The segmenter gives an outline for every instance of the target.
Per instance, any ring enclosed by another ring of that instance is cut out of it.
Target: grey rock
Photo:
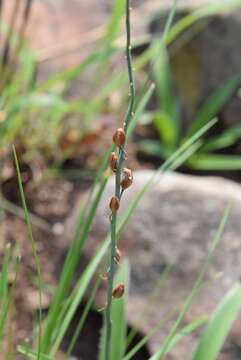
[[[188,295],[200,272],[217,230],[226,206],[231,205],[230,215],[223,234],[205,278],[205,285],[201,290],[188,312],[184,323],[211,312],[224,295],[241,276],[241,187],[236,183],[219,178],[211,177],[195,177],[173,173],[169,173],[158,176],[155,182],[144,196],[126,228],[121,235],[119,245],[124,254],[128,257],[131,265],[131,278],[130,297],[128,307],[128,313],[129,323],[139,327],[145,334],[172,309],[178,306],[177,315],[180,310],[180,306]],[[109,228],[108,208],[109,200],[113,194],[113,178],[108,185],[96,215],[94,225],[86,249],[86,253],[91,254],[106,234]],[[154,171],[139,171],[134,174],[134,185],[125,192],[121,204],[120,212],[124,212],[131,200],[153,175]],[[168,266],[172,266],[171,273],[159,293],[147,319],[141,320],[141,315],[147,300],[160,279],[163,272]],[[188,359],[185,354],[190,353],[196,342],[196,335],[192,335],[172,352],[167,359]],[[230,351],[240,345],[241,324],[239,319],[231,335],[231,344],[236,344],[228,353],[224,353],[220,359],[237,359]],[[165,327],[149,343],[151,351],[155,351],[170,328],[172,321],[165,321]],[[72,215],[66,227],[71,228],[76,217]]]

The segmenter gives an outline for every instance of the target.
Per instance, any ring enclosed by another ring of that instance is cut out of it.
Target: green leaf
[[[158,141],[154,140],[142,140],[139,144],[139,149],[148,155],[153,156],[159,157],[162,159],[166,159],[170,154],[170,150],[168,149]]]
[[[163,122],[165,121],[166,126],[163,126],[162,133],[163,140],[168,140],[168,144],[175,145],[177,141],[179,133],[179,120],[178,116],[177,109],[176,99],[173,92],[172,85],[171,72],[169,62],[168,54],[166,48],[161,41],[159,45],[156,49],[156,53],[154,56],[157,58],[153,67],[153,73],[155,81],[157,94],[160,106],[161,112],[159,116],[163,117]],[[167,132],[166,136],[164,130],[168,130],[168,134]]]
[[[237,317],[240,311],[241,307],[241,288],[240,284],[236,284],[226,295],[214,312],[203,334],[195,352],[193,356],[193,360],[213,360],[217,359],[226,338],[229,332],[234,321]]]
[[[231,146],[241,138],[241,125],[237,125],[225,130],[220,134],[216,136],[206,140],[203,146],[202,147],[202,151],[207,152],[225,148]]]
[[[10,300],[9,298],[8,283],[9,271],[10,259],[12,250],[10,245],[7,245],[4,250],[4,254],[2,263],[2,267],[0,275],[0,341],[2,341],[3,334],[7,315],[8,313]]]
[[[54,358],[50,356],[46,355],[42,353],[39,354],[39,358],[38,359],[38,354],[34,351],[30,350],[27,346],[18,346],[17,350],[18,350],[19,353],[24,355],[28,357],[27,358],[35,360],[39,359],[40,360],[54,360]]]
[[[177,333],[172,339],[169,344],[165,352],[165,354],[169,353],[181,340],[193,332],[198,328],[205,324],[207,321],[207,317],[203,317],[201,318],[196,320],[190,323],[186,326],[181,329]]]
[[[231,170],[229,171],[240,170],[241,168],[241,156],[230,155],[208,154],[194,154],[188,161],[188,165],[193,169],[201,170],[226,171]]]
[[[25,197],[20,169],[16,151],[14,145],[13,147],[13,151],[14,159],[16,170],[20,194],[22,206],[24,211],[25,219],[27,226],[28,237],[30,242],[37,276],[38,288],[39,300],[38,323],[39,328],[38,335],[38,352],[37,359],[40,360],[41,346],[42,321],[42,283],[43,283],[42,279],[40,263],[38,256],[37,249],[33,234],[31,221],[29,212],[28,211],[27,203]]]
[[[94,216],[107,182],[108,178],[107,176],[101,182],[89,209],[82,227],[82,213],[77,224],[74,239],[64,264],[59,283],[56,294],[55,295],[47,319],[45,331],[43,335],[42,346],[43,352],[48,352],[48,351],[52,345],[51,343],[53,340],[52,336],[55,328],[56,321],[60,312],[62,305],[69,288],[76,268],[84,245],[87,239]],[[92,260],[84,272],[82,282],[79,284],[78,295],[75,300],[75,303],[71,305],[69,312],[61,326],[61,331],[58,332],[57,337],[57,341],[55,338],[54,353],[61,342],[70,321],[83,295],[89,280],[89,275],[93,276],[92,268],[96,269],[94,263],[93,265]]]
[[[124,354],[126,345],[126,336],[127,328],[125,312],[128,297],[129,287],[130,267],[128,261],[124,260],[115,276],[114,282],[115,286],[118,284],[123,283],[125,287],[125,292],[123,296],[119,299],[113,300],[112,305],[111,311],[112,323],[112,334],[110,342],[110,359],[121,360]],[[105,326],[105,320],[104,325],[101,333],[100,344],[99,360],[105,360],[105,347],[102,345],[106,343],[105,342],[106,331]]]
[[[165,144],[167,146],[171,147],[175,146],[178,134],[178,131],[176,132],[177,129],[174,129],[173,123],[172,119],[169,114],[163,111],[158,111],[160,112],[155,112],[153,115],[153,123],[159,134],[161,142]]]
[[[81,316],[77,326],[75,330],[74,334],[71,339],[71,341],[66,352],[66,353],[67,358],[71,354],[74,347],[80,335],[82,329],[84,325],[90,310],[93,304],[94,298],[95,300],[96,293],[100,285],[101,279],[99,278],[96,283],[92,290],[88,300],[83,310],[83,312]]]
[[[130,267],[128,261],[124,260],[121,265],[121,266],[116,275],[114,281],[115,286],[120,283],[123,283],[125,287],[125,292],[123,296],[119,299],[113,300],[112,305],[111,311],[112,317],[112,324],[111,348],[110,352],[111,354],[110,359],[121,360],[124,354],[126,341],[127,327],[126,319],[126,315],[125,311],[128,298],[129,289]]]
[[[107,29],[105,41],[106,41],[110,46],[117,36],[119,32],[122,18],[125,12],[125,1],[121,0],[115,0],[114,3],[111,15],[111,19],[107,27]]]
[[[230,98],[239,85],[241,81],[241,73],[228,80],[216,90],[212,96],[208,99],[206,103],[201,109],[198,113],[193,123],[188,131],[187,137],[194,134],[197,131],[203,126],[215,117],[220,111],[229,98]]]

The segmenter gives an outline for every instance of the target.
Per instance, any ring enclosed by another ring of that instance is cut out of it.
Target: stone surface
[[[129,322],[139,327],[142,331],[147,332],[171,310],[176,307],[176,315],[198,276],[217,230],[225,208],[230,202],[231,206],[230,216],[223,235],[214,256],[205,278],[206,283],[188,313],[184,323],[211,312],[224,295],[241,276],[240,264],[241,260],[241,223],[240,219],[241,201],[241,187],[233,182],[219,178],[205,177],[195,177],[173,173],[158,176],[158,180],[145,195],[120,238],[120,248],[129,259],[131,264],[131,289],[128,307]],[[109,229],[108,208],[109,200],[113,193],[113,180],[107,187],[105,194],[98,210],[92,232],[86,248],[87,255],[91,254]],[[165,268],[173,265],[170,275],[158,295],[147,320],[140,322],[140,317],[146,302],[159,280]],[[154,173],[150,171],[142,171],[134,173],[134,185],[124,195],[121,206],[122,212],[133,197],[144,185]],[[241,322],[237,321],[231,336],[232,345],[227,353],[223,353],[221,359],[233,360],[238,358],[231,352],[239,350],[241,331]],[[188,359],[186,355],[194,345],[197,338],[193,335],[176,348],[167,359]],[[156,350],[161,341],[166,334],[172,322],[167,320],[162,331],[150,341],[150,347],[152,351]],[[67,234],[71,233],[76,216],[72,215],[67,224]]]

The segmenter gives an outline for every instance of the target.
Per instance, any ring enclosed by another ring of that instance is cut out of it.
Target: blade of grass
[[[170,343],[165,354],[166,354],[172,350],[172,348],[186,336],[197,329],[197,328],[201,326],[207,321],[207,317],[203,317],[193,322],[180,330],[174,337]],[[123,359],[124,360],[128,360],[132,359],[135,354],[149,341],[166,323],[172,315],[173,311],[169,314],[156,325],[153,330],[148,333],[135,347],[133,347]]]
[[[220,134],[214,137],[210,138],[206,140],[202,147],[202,151],[204,152],[208,152],[221,149],[234,145],[241,137],[241,125],[237,125],[225,130]]]
[[[42,297],[41,290],[42,286],[41,271],[39,259],[38,257],[36,245],[34,240],[30,218],[24,193],[21,176],[19,165],[15,148],[13,145],[13,152],[16,170],[17,173],[18,183],[21,199],[22,204],[24,211],[25,216],[25,220],[27,225],[28,234],[32,249],[37,275],[38,286],[39,294],[39,309],[38,324],[39,328],[38,337],[38,355],[37,359],[40,360],[41,346],[42,322]]]
[[[107,27],[106,33],[104,41],[109,45],[107,46],[111,46],[113,42],[116,38],[119,32],[122,18],[124,16],[125,6],[125,2],[122,0],[114,0],[114,4],[112,9],[111,18]]]
[[[8,280],[9,280],[8,276],[9,272],[10,260],[8,249],[11,252],[9,245],[6,250],[6,254],[4,256],[4,260],[5,262],[4,267],[6,267],[6,273],[3,280],[5,282],[3,294],[4,297],[1,300],[0,321],[0,350],[2,354],[2,343],[1,341],[3,337],[3,333],[6,325],[7,316],[8,318],[10,311],[12,303],[13,304],[17,281],[20,262],[20,258],[18,256],[14,261],[14,279],[11,287],[9,291],[8,288]],[[11,322],[11,319],[8,320]]]
[[[110,350],[111,354],[111,359],[121,360],[125,350],[126,342],[127,325],[126,316],[126,308],[128,297],[129,292],[130,270],[130,266],[126,258],[122,263],[116,274],[114,281],[115,285],[120,284],[118,283],[123,283],[125,287],[125,291],[123,296],[119,299],[112,302],[112,306],[111,310],[112,316],[113,326]]]
[[[212,170],[210,171],[219,170],[226,170],[224,171],[233,170],[240,170],[241,168],[241,156],[236,155],[232,155],[210,154],[198,154],[189,159],[189,167],[190,165],[193,169],[202,170]]]
[[[241,83],[241,73],[228,80],[218,88],[211,97],[201,109],[194,120],[193,123],[188,131],[188,137],[192,135],[208,122],[214,118],[222,108],[224,105]]]
[[[156,49],[156,53],[153,57],[157,59],[153,67],[153,74],[155,81],[156,86],[159,105],[162,110],[163,111],[157,115],[154,124],[158,125],[157,128],[162,139],[168,146],[175,146],[179,135],[179,123],[178,110],[176,99],[174,96],[172,82],[171,71],[169,63],[169,57],[166,49],[162,41]]]
[[[8,284],[8,278],[10,261],[11,253],[11,247],[9,243],[5,248],[4,253],[2,268],[0,275],[0,349],[1,351],[3,334],[6,319],[9,307],[9,303]]]
[[[67,255],[66,260],[64,264],[56,294],[55,295],[47,318],[45,330],[42,342],[42,346],[43,352],[48,352],[49,348],[50,348],[52,339],[51,336],[54,330],[56,320],[60,311],[61,305],[67,293],[69,288],[76,268],[78,263],[81,252],[87,238],[92,222],[95,213],[108,179],[105,175],[95,196],[92,204],[88,212],[88,214],[83,225],[83,228],[80,227],[76,229],[76,231],[73,243]]]
[[[94,287],[88,300],[88,301],[85,306],[81,317],[75,331],[70,343],[66,352],[66,360],[67,360],[69,356],[70,356],[75,345],[80,335],[82,329],[87,318],[89,312],[93,303],[96,293],[100,285],[101,280],[99,279],[98,279]]]
[[[42,353],[39,354],[40,357],[38,359],[38,354],[34,351],[30,350],[29,348],[25,346],[19,345],[17,348],[18,352],[23,355],[27,356],[27,358],[35,360],[37,359],[42,360],[56,360],[53,357],[46,355]]]
[[[181,329],[177,333],[172,339],[169,344],[169,345],[166,350],[165,355],[169,353],[181,340],[193,332],[200,327],[204,325],[207,321],[207,316],[204,316],[190,323],[186,326]]]
[[[240,311],[241,307],[241,287],[239,283],[234,285],[230,291],[226,295],[214,312],[203,334],[195,352],[192,359],[195,360],[213,360],[217,359],[222,347],[226,337],[228,334],[234,321],[238,315]]]
[[[111,312],[113,325],[112,334],[110,342],[110,359],[120,360],[122,359],[126,346],[126,338],[127,326],[126,322],[125,311],[127,303],[129,288],[130,267],[128,261],[126,260],[122,262],[121,266],[116,273],[114,281],[116,285],[121,283],[125,285],[125,291],[124,295],[120,299],[116,299],[112,303]],[[106,341],[105,339],[106,333],[106,323],[104,320],[104,327],[102,330],[102,337],[104,337],[100,339],[100,351],[98,359],[103,360],[105,359],[105,352],[104,345]]]

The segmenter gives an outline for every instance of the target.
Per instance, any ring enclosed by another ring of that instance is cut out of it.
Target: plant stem
[[[112,298],[113,284],[115,269],[115,257],[117,238],[116,226],[117,220],[117,215],[112,213],[111,218],[111,235],[110,258],[110,262],[108,284],[107,296],[106,319],[106,333],[105,356],[105,360],[110,360],[110,349],[112,329],[111,311],[112,303]],[[129,102],[127,112],[124,121],[124,125],[123,127],[126,134],[131,120],[134,114],[133,112],[135,99],[135,87],[133,73],[131,53],[131,40],[130,17],[130,0],[126,0],[126,55],[128,72],[129,82]],[[119,149],[119,153],[117,167],[115,182],[115,195],[119,200],[121,197],[121,177],[123,165],[125,158],[125,144]]]

